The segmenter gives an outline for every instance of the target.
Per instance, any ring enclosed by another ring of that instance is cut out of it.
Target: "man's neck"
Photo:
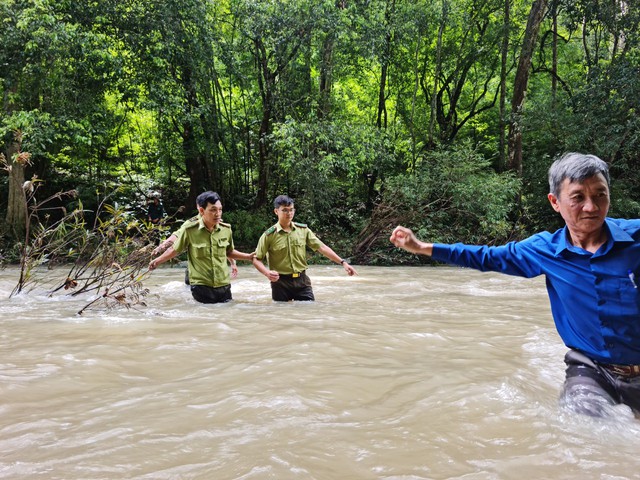
[[[279,222],[280,227],[284,230],[286,231],[290,231],[292,226],[292,222],[290,221],[284,224],[281,222]]]
[[[606,243],[607,239],[606,229],[604,227],[596,234],[581,235],[569,231],[569,241],[574,246],[590,252],[595,253],[602,245]]]
[[[218,222],[214,222],[210,224],[203,219],[203,223],[206,229],[210,232],[211,232],[215,229],[218,224]]]

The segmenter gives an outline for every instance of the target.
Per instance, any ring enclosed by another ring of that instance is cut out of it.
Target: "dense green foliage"
[[[401,222],[433,240],[497,243],[558,226],[558,218],[547,204],[546,170],[556,155],[571,150],[595,153],[612,165],[614,216],[640,216],[640,3],[628,1],[548,0],[531,62],[524,111],[512,116],[509,107],[532,1],[521,0],[264,0],[0,0],[0,95],[0,149],[10,164],[18,150],[14,132],[21,132],[21,150],[32,154],[25,178],[39,177],[42,196],[73,189],[78,196],[57,206],[70,210],[81,201],[88,214],[110,193],[116,205],[142,217],[148,194],[160,190],[169,215],[191,216],[196,195],[207,188],[220,192],[226,206],[225,220],[234,224],[237,245],[249,249],[273,220],[270,203],[275,194],[286,193],[297,199],[297,220],[308,224],[328,243],[361,262],[407,261],[385,242],[394,224]],[[509,125],[522,133],[522,171],[509,172],[504,138]],[[0,177],[0,215],[14,220],[10,178],[16,171]],[[15,226],[6,223],[0,253],[6,256],[14,241]]]

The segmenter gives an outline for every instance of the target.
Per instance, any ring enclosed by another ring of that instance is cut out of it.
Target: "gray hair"
[[[572,182],[577,182],[581,183],[585,180],[598,174],[602,174],[609,186],[610,180],[608,167],[605,161],[594,155],[571,152],[563,155],[554,161],[549,170],[548,175],[550,191],[555,197],[559,196],[561,185],[564,180],[568,178]]]

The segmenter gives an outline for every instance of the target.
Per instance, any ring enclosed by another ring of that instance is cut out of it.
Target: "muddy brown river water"
[[[183,281],[183,268],[160,268],[145,282],[153,294],[146,309],[75,315],[89,298],[49,297],[38,291],[8,299],[18,275],[11,267],[0,272],[0,479],[355,479],[594,479],[611,480],[640,478],[640,425],[623,406],[617,418],[597,421],[561,410],[556,402],[564,376],[564,346],[554,330],[542,277],[531,280],[446,267],[359,267],[359,277],[348,278],[338,266],[315,266],[310,271],[317,302],[273,304],[267,279],[246,265],[232,284],[233,302],[221,305],[196,305]]]

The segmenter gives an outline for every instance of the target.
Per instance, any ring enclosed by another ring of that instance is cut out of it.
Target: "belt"
[[[640,365],[630,365],[608,364],[599,364],[611,373],[624,377],[633,377],[640,376]]]
[[[291,274],[279,274],[280,277],[289,278],[298,278],[304,274],[306,272],[304,271],[300,272],[298,272]]]

